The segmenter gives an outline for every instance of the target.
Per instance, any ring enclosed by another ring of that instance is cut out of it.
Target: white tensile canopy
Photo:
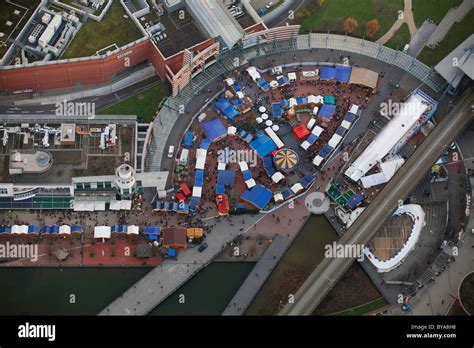
[[[109,226],[96,226],[94,229],[94,238],[98,239],[103,238],[109,239],[111,236],[111,227]]]
[[[284,175],[283,174],[279,172],[275,172],[272,176],[271,178],[274,183],[277,183],[281,181],[284,177]]]

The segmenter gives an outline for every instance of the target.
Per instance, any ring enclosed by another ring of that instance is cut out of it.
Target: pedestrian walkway
[[[224,311],[222,315],[242,315],[246,310],[253,300],[286,251],[291,244],[291,241],[281,235],[277,235],[243,283]]]
[[[401,17],[400,15],[397,20],[387,32],[380,38],[375,42],[383,45],[391,39],[401,27],[403,23],[407,23],[409,30],[411,39],[416,35],[417,29],[414,20],[412,9],[412,0],[404,0],[404,10]]]

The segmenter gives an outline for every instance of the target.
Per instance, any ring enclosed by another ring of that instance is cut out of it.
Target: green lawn
[[[167,84],[162,83],[143,91],[137,95],[120,102],[100,112],[99,114],[112,115],[135,115],[147,123],[152,121],[155,117],[158,106],[162,99],[170,95],[170,86]]]
[[[468,37],[472,34],[472,23],[474,23],[474,10],[471,10],[464,18],[460,23],[454,23],[450,30],[446,35],[439,45],[434,49],[428,48],[430,47],[425,47],[418,56],[417,58],[421,61],[429,66],[434,66],[440,61],[461,43]]]
[[[385,45],[386,46],[394,49],[403,50],[405,45],[409,43],[411,39],[409,29],[407,24],[403,23],[402,25],[396,33]]]
[[[119,47],[141,38],[142,35],[130,18],[123,17],[126,13],[119,1],[114,1],[104,18],[100,23],[89,19],[82,27],[73,40],[62,57],[63,59],[90,56],[94,54],[99,50],[115,43]]]
[[[425,20],[429,18],[438,24],[442,19],[449,9],[460,5],[463,0],[412,0],[413,13],[416,26],[419,28]]]
[[[361,37],[365,35],[367,21],[378,19],[380,26],[380,30],[370,39],[376,40],[384,34],[391,27],[398,17],[398,11],[404,9],[403,0],[326,0],[319,10],[315,11],[312,15],[304,19],[301,23],[301,33],[328,31],[344,33],[344,20],[349,17],[355,18],[358,22],[358,28],[351,34]]]
[[[358,316],[371,312],[388,304],[388,302],[382,297],[373,301],[354,308],[333,314],[333,315],[340,316]]]

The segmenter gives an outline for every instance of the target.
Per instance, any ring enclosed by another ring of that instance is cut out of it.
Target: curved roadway
[[[382,191],[339,241],[339,244],[366,244],[392,214],[396,207],[398,200],[403,199],[409,194],[430,167],[444,152],[449,145],[472,119],[471,107],[474,103],[474,95],[470,88],[452,111],[448,113],[385,187]],[[279,315],[311,315],[316,308],[337,281],[346,271],[355,259],[349,258],[325,258],[311,274],[296,293],[294,303],[285,305]]]

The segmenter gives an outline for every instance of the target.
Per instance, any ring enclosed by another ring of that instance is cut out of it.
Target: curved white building
[[[378,273],[383,273],[388,272],[398,267],[414,248],[419,238],[421,231],[425,224],[425,213],[420,205],[412,204],[404,205],[397,209],[393,215],[398,216],[405,214],[411,218],[413,222],[413,226],[411,232],[402,248],[399,250],[397,254],[386,260],[381,260],[375,256],[367,246],[364,249],[364,254],[377,269]]]

